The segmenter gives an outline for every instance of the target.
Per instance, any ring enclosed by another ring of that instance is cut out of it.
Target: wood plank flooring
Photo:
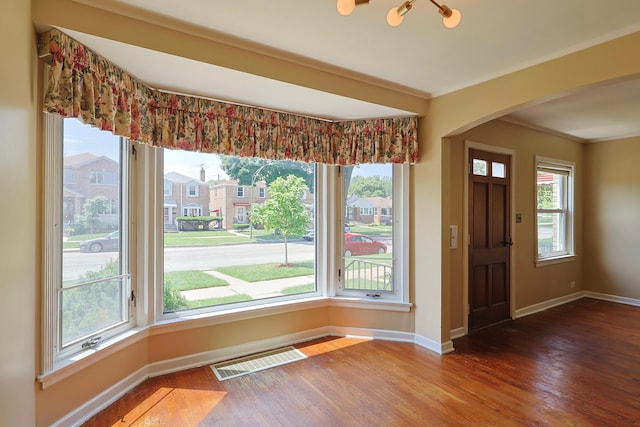
[[[640,308],[585,298],[547,311],[485,329],[454,341],[455,352],[440,356],[414,344],[331,337],[297,345],[309,359],[221,382],[207,366],[149,379],[87,422],[84,426],[485,426],[640,426]]]

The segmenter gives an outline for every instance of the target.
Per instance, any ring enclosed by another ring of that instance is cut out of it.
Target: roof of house
[[[80,167],[93,162],[100,160],[106,160],[115,164],[117,164],[116,161],[106,156],[97,156],[91,153],[79,153],[81,154],[69,155],[64,157],[64,168],[75,168]]]
[[[197,182],[201,184],[207,184],[197,180],[199,179],[189,177],[176,172],[169,172],[164,175],[164,179],[176,183],[180,183]]]

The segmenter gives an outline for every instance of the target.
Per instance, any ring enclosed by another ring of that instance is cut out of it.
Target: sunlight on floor
[[[162,387],[139,404],[132,410],[120,418],[112,427],[133,426],[156,426],[161,425],[161,421],[168,419],[166,415],[167,412],[171,413],[170,419],[179,420],[181,412],[185,412],[185,420],[191,421],[197,417],[204,420],[209,413],[220,403],[227,393],[222,391],[199,390],[184,388],[172,388]],[[199,404],[194,405],[195,401]]]

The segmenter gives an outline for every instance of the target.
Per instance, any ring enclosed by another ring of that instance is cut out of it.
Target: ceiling
[[[75,0],[81,3],[172,28],[188,28],[192,33],[297,62],[426,98],[435,97],[640,30],[640,0],[616,0],[614,12],[611,2],[600,0],[446,0],[447,6],[462,10],[462,23],[455,29],[445,29],[435,6],[427,0],[417,0],[399,27],[391,28],[384,22],[388,8],[401,5],[399,0],[376,0],[356,8],[352,15],[345,17],[337,13],[335,0],[252,0],[234,1],[188,0]],[[172,91],[334,120],[405,115],[409,112],[312,89],[63,29],[68,34],[109,59],[152,87]],[[598,141],[640,135],[640,78],[612,83],[525,108],[509,115],[505,119],[569,136],[580,141]]]

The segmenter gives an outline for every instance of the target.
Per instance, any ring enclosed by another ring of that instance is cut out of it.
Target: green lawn
[[[222,286],[228,286],[227,282],[221,279],[217,278],[198,270],[192,270],[188,271],[166,272],[164,276],[165,285],[176,290],[181,291]]]
[[[290,266],[286,267],[276,263],[263,264],[247,266],[239,266],[221,267],[215,270],[225,274],[249,282],[295,277],[314,274],[314,268],[313,261],[302,262],[294,263]]]
[[[315,291],[315,284],[313,283],[309,283],[309,284],[294,286],[286,288],[285,287],[282,291],[283,294],[288,295],[311,292]]]
[[[376,225],[359,225],[355,226],[350,226],[351,233],[356,233],[371,236],[392,236],[392,226]]]
[[[199,300],[187,301],[187,309],[199,308],[211,306],[231,303],[248,301],[252,300],[251,296],[244,294],[239,294],[237,295],[217,298],[203,299]]]
[[[164,233],[164,245],[167,246],[203,245],[208,246],[215,246],[233,243],[237,243],[250,242],[249,236],[239,236],[233,233],[225,231],[195,231],[191,232]]]

